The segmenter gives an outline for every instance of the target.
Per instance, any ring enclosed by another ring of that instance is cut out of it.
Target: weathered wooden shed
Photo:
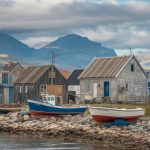
[[[14,97],[16,102],[18,102],[22,103],[27,101],[27,99],[40,100],[41,98],[41,94],[45,93],[48,94],[59,96],[65,97],[65,92],[66,80],[65,78],[54,65],[47,65],[43,66],[32,66],[27,68],[21,76],[17,80],[15,83],[14,92]],[[57,89],[56,87],[57,84]]]
[[[4,65],[3,68],[0,73],[1,74],[1,78],[0,76],[1,79],[0,92],[0,103],[14,103],[14,83],[24,70],[24,69],[19,63],[9,62],[9,63]]]
[[[67,79],[67,90],[68,100],[72,100],[73,101],[77,100],[80,96],[80,80],[78,79],[79,75],[83,72],[83,69],[77,69],[73,70],[73,71],[69,76]]]
[[[134,55],[129,55],[131,56],[126,56],[102,58],[94,58],[90,64],[84,70],[79,77],[80,81],[80,91],[81,99],[83,100],[88,99],[93,99],[97,101],[97,102],[101,102],[106,100],[110,100],[112,102],[124,101],[129,102],[139,102],[144,103],[147,96],[147,81],[148,77],[147,75]]]

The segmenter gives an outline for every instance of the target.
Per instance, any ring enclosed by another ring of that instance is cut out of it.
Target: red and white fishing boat
[[[89,109],[90,113],[95,121],[97,122],[106,123],[113,122],[117,119],[122,119],[128,122],[136,122],[138,118],[144,116],[144,114],[145,110],[141,108],[133,109],[119,109],[115,108],[99,107],[93,107],[89,106]]]

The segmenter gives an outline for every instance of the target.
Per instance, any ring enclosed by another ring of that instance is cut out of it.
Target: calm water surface
[[[72,143],[65,141],[62,139],[57,139],[40,138],[36,138],[29,136],[19,136],[11,135],[4,133],[0,133],[0,150],[105,150],[107,149],[102,148],[101,144],[93,145],[95,144],[84,144]]]

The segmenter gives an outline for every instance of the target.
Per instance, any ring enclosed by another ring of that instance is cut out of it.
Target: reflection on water
[[[62,139],[57,139],[41,138],[36,138],[29,136],[19,136],[11,135],[4,133],[0,133],[0,150],[104,150],[101,145],[85,144],[71,143],[67,142]]]

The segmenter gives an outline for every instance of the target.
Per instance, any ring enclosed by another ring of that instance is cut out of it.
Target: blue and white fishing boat
[[[71,114],[72,115],[84,113],[86,110],[86,106],[72,107],[68,107],[56,106],[56,103],[58,103],[57,99],[59,98],[53,95],[44,95],[46,96],[42,97],[43,100],[42,101],[28,100],[28,103],[30,111],[32,115],[67,115]]]

